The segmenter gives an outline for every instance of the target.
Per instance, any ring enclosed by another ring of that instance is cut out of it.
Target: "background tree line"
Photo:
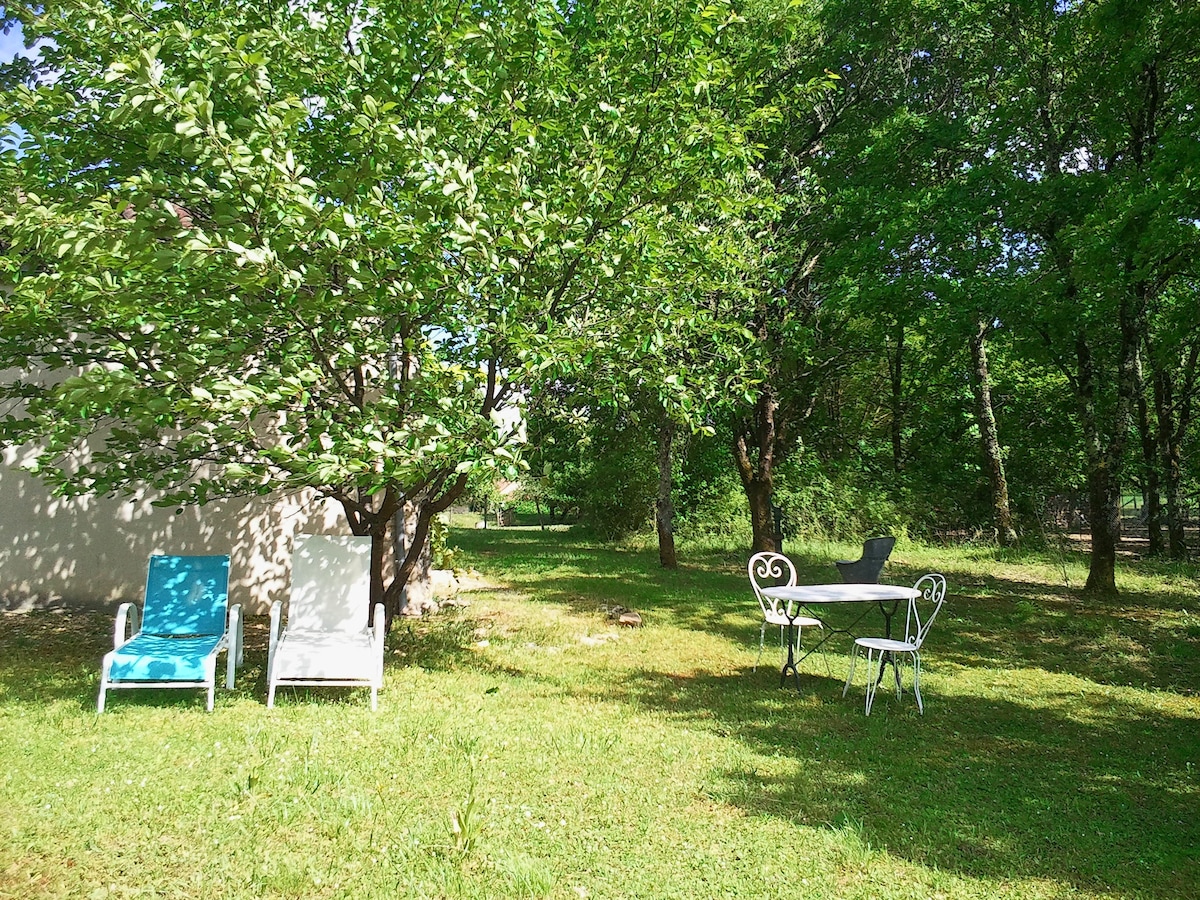
[[[63,494],[156,492],[169,504],[308,486],[342,504],[351,529],[376,541],[375,594],[393,613],[432,518],[489,470],[514,474],[523,457],[542,492],[613,536],[656,522],[663,565],[673,565],[675,524],[722,530],[746,520],[754,550],[775,544],[775,505],[795,529],[843,537],[879,528],[990,533],[1003,545],[1032,534],[1047,496],[1085,491],[1093,544],[1088,590],[1113,593],[1121,495],[1143,493],[1152,553],[1186,554],[1182,503],[1196,489],[1194,401],[1200,322],[1197,300],[1200,11],[1186,1],[1058,0],[731,2],[440,3],[182,4],[128,0],[6,7],[44,47],[40,61],[16,60],[2,71],[3,121],[14,137],[0,167],[0,242],[10,289],[0,323],[0,367],[10,371],[3,439],[44,447],[38,471]],[[419,539],[393,560],[396,525],[407,514]]]
[[[712,409],[710,434],[696,436],[676,465],[677,491],[689,529],[747,513],[754,548],[774,544],[771,503],[779,505],[794,530],[848,539],[878,529],[994,535],[1001,544],[1037,539],[1047,498],[1084,493],[1093,544],[1088,590],[1112,594],[1122,496],[1140,493],[1151,553],[1185,557],[1184,498],[1196,494],[1194,402],[1200,326],[1196,264],[1200,217],[1197,194],[1200,13],[1189,3],[1048,2],[809,4],[787,43],[775,45],[764,101],[777,107],[756,125],[758,188],[774,203],[741,270],[747,300],[735,305],[740,323],[754,334],[751,396]],[[544,423],[547,439],[532,446],[591,521],[608,534],[645,524],[650,504],[656,433],[651,415],[632,407],[606,410],[584,383],[576,386],[593,415],[582,424]],[[809,103],[789,102],[825,70],[835,75]]]

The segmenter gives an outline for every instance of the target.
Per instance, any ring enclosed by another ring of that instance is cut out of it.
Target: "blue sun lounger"
[[[102,665],[98,712],[104,712],[107,690],[121,688],[207,688],[207,710],[213,710],[218,653],[226,651],[226,688],[233,687],[236,666],[242,662],[242,625],[240,605],[228,606],[229,556],[154,556],[150,557],[144,607],[140,623],[137,604],[121,603],[117,613],[113,650],[105,655]]]

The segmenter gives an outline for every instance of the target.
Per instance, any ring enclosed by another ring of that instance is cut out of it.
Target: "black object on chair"
[[[836,561],[836,565],[844,583],[878,583],[881,572],[896,542],[895,538],[890,536],[869,539],[864,542],[861,559],[853,561]]]

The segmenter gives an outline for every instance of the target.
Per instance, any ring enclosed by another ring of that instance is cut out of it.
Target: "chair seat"
[[[895,652],[914,652],[919,649],[913,642],[876,637],[855,638],[855,644],[868,649]]]
[[[823,627],[823,623],[818,619],[806,616],[797,616],[790,620],[790,624],[803,627]],[[765,615],[766,623],[783,627],[789,625],[789,619],[781,613],[768,612]]]
[[[206,669],[206,661],[217,652],[223,641],[223,635],[206,635],[179,637],[139,634],[111,653],[111,664],[108,675],[110,681],[164,681],[205,682],[212,676]]]
[[[379,653],[369,632],[330,633],[326,632],[299,632],[287,630],[283,635],[275,652],[274,669],[276,680],[336,679],[375,682],[379,675]]]

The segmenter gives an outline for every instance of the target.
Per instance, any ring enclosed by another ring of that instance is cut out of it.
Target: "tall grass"
[[[1200,627],[1195,570],[1124,567],[1121,600],[1099,606],[1079,600],[1083,559],[899,544],[886,576],[903,583],[932,568],[948,575],[951,599],[927,644],[923,685],[927,713],[882,691],[870,718],[862,716],[862,681],[843,699],[841,647],[830,678],[816,656],[806,661],[801,691],[779,687],[778,646],[770,644],[756,672],[758,614],[745,582],[745,553],[733,547],[684,550],[679,571],[660,571],[652,548],[613,548],[561,532],[453,530],[450,543],[490,584],[463,593],[470,606],[393,629],[379,712],[371,714],[365,690],[285,691],[276,710],[265,710],[265,622],[249,622],[247,667],[209,715],[198,692],[118,691],[103,716],[94,715],[99,659],[110,640],[111,619],[91,613],[7,615],[0,628],[0,897],[591,898],[1173,898],[1197,896],[1200,792]],[[806,581],[830,580],[852,545],[788,546]],[[619,630],[605,611],[616,604],[641,611],[645,627]]]

